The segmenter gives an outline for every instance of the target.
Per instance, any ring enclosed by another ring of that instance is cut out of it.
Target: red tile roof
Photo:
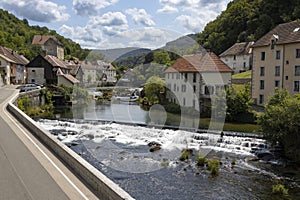
[[[17,64],[25,65],[29,63],[29,62],[24,56],[20,55],[15,51],[11,49],[6,47],[0,46],[0,56],[10,62]]]
[[[212,52],[204,52],[206,53],[201,53],[193,55],[187,55],[180,58],[170,67],[165,71],[166,73],[187,72],[221,72],[219,73],[227,72],[231,73],[232,69],[225,64],[219,57]]]
[[[285,23],[278,25],[272,30],[265,35],[256,42],[254,43],[253,47],[266,46],[270,45],[272,39],[277,39],[276,44],[284,44],[291,43],[300,42],[300,22],[296,21],[293,22]]]
[[[32,41],[32,44],[38,44],[43,45],[50,39],[54,40],[57,44],[62,46],[62,44],[55,36],[47,35],[35,35]]]

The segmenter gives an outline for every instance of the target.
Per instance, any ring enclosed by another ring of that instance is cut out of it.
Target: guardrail
[[[112,181],[90,164],[58,140],[49,132],[45,130],[41,127],[32,119],[25,114],[18,108],[12,103],[17,99],[19,95],[17,95],[8,103],[7,108],[14,116],[18,120],[33,134],[43,143],[56,154],[59,158],[65,162],[72,171],[88,184],[88,185],[97,196],[102,200],[135,200],[129,194]]]

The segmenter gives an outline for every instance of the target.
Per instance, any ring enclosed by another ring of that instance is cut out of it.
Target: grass
[[[286,189],[284,185],[280,184],[275,184],[277,185],[273,185],[272,188],[272,194],[283,197],[287,197],[284,199],[288,199],[289,195],[288,193],[288,189]]]
[[[216,159],[212,159],[214,160],[209,160],[207,163],[209,171],[210,169],[211,175],[216,176],[220,173],[219,172],[220,161]]]
[[[250,78],[251,78],[252,74],[252,70],[250,70],[248,71],[236,74],[233,75],[232,78],[233,79]]]
[[[197,154],[196,161],[198,166],[204,167],[207,162],[206,157],[199,154]]]
[[[191,155],[191,151],[187,149],[185,150],[184,150],[179,159],[180,161],[184,161],[189,159]]]
[[[257,129],[258,131],[259,126],[256,124],[249,124],[233,123],[225,122],[224,124],[216,122],[214,122],[211,127],[211,128],[218,127],[219,129],[219,127],[223,128],[220,126],[224,125],[223,130],[226,131],[244,132],[251,133],[255,133]],[[200,118],[200,128],[206,129],[210,127],[210,123],[211,119],[209,118]]]
[[[241,91],[241,90],[245,89],[245,84],[232,84],[232,88],[237,92]]]

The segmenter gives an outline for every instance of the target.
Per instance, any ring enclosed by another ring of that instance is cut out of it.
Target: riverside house
[[[275,88],[286,88],[291,95],[298,94],[300,93],[300,22],[292,22],[288,23],[280,24],[253,44],[253,56],[252,87],[252,97],[257,104],[263,105],[271,94],[275,91]]]
[[[252,69],[253,62],[252,55],[252,49],[251,45],[255,44],[253,43],[255,42],[244,42],[240,43],[236,43],[228,49],[221,54],[219,55],[220,59],[230,67],[234,72],[235,73],[240,73]]]
[[[165,71],[165,78],[168,90],[167,94],[167,98],[169,101],[185,107],[192,107],[198,110],[202,110],[202,109],[212,96],[216,94],[219,89],[223,88],[227,85],[231,84],[232,69],[225,64],[219,57],[212,52],[205,52],[207,51],[193,55],[186,55],[180,58],[170,67]]]
[[[25,65],[29,62],[24,56],[20,55],[15,51],[11,49],[6,47],[0,46],[0,86],[4,85],[13,84],[21,84],[25,83],[26,75],[26,70]]]
[[[30,63],[26,65],[28,73],[28,82],[32,83],[41,84],[52,84],[57,85],[61,82],[63,78],[67,79],[69,80],[63,80],[74,85],[74,84],[78,84],[79,82],[76,78],[71,75],[71,72],[73,68],[73,63],[67,62],[58,58],[54,56],[48,55],[44,57],[40,55],[37,56],[37,57],[33,59]],[[60,76],[60,79],[58,79],[58,76]]]

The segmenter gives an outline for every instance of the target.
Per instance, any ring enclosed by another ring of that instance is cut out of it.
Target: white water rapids
[[[179,158],[183,149],[187,148],[191,149],[195,152],[205,156],[211,151],[230,153],[244,157],[251,157],[255,155],[251,152],[252,147],[265,147],[265,140],[256,138],[245,137],[227,136],[221,137],[219,133],[197,133],[180,130],[176,130],[160,129],[111,123],[78,123],[65,121],[51,120],[41,120],[37,122],[44,128],[55,134],[58,139],[67,144],[73,144],[80,141],[93,156],[100,162],[117,170],[135,173],[141,173],[153,171],[162,168],[161,162],[169,162],[171,167]],[[160,144],[161,149],[156,152],[150,152],[148,145],[151,141]]]

